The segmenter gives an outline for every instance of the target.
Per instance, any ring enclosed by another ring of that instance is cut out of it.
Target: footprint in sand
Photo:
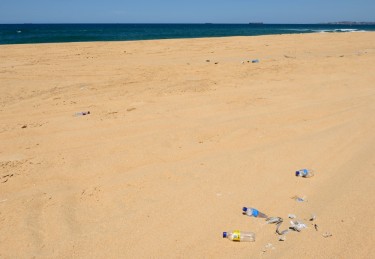
[[[24,164],[28,161],[26,160],[10,160],[6,161],[0,161],[0,184],[6,183],[12,178],[19,174],[21,172],[25,170],[24,168]]]

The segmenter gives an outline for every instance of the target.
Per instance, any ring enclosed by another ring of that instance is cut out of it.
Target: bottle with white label
[[[255,240],[255,234],[251,232],[247,232],[236,230],[235,230],[231,232],[223,232],[223,238],[228,238],[229,240],[241,242],[254,242]]]

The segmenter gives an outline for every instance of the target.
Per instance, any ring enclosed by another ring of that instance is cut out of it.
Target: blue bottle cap
[[[223,232],[223,238],[226,238],[227,236],[227,232]]]
[[[243,209],[243,212],[246,212],[248,210],[247,207],[243,207],[242,211]]]
[[[299,171],[296,171],[295,174],[297,176],[299,176]]]

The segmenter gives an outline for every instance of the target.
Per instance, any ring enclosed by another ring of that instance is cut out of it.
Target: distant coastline
[[[375,25],[375,22],[361,22],[345,21],[342,21],[338,22],[332,22],[324,23],[320,23],[318,24],[334,25]]]

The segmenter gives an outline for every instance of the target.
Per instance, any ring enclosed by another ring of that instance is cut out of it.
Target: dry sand
[[[301,258],[374,258],[375,180],[375,33],[340,33],[149,41],[22,45],[4,45],[0,47],[0,258]],[[286,218],[291,212],[307,223],[309,229],[289,233],[284,242],[279,242],[273,225],[266,225],[264,220],[241,215],[242,206],[252,206],[269,215]],[[258,239],[253,243],[237,243],[221,238],[222,232],[236,229],[254,231]],[[304,167],[316,169],[316,176],[307,180],[294,177],[294,171]],[[307,219],[312,212],[317,215],[318,232]],[[306,196],[309,202],[299,203],[289,198],[295,195]],[[91,115],[74,117],[79,111],[90,111]],[[259,58],[260,64],[240,63]],[[269,242],[275,247],[262,252]],[[326,231],[333,234],[328,239],[322,236]]]

